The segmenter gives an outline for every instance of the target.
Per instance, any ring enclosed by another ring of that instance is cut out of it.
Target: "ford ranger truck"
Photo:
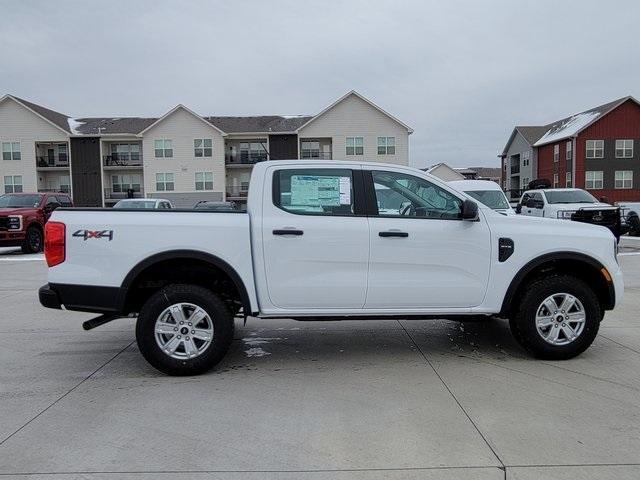
[[[72,206],[71,198],[65,193],[10,193],[0,196],[0,247],[21,246],[23,253],[35,253],[42,250],[43,244],[44,225],[54,210],[61,206]]]
[[[508,317],[515,339],[536,358],[566,360],[582,353],[593,342],[604,314],[622,300],[623,280],[616,254],[616,240],[607,228],[581,223],[503,215],[475,202],[433,176],[412,168],[394,165],[329,160],[262,161],[253,168],[246,211],[57,209],[46,227],[45,255],[48,265],[48,283],[39,290],[42,306],[101,314],[83,324],[86,330],[120,317],[136,317],[136,339],[142,355],[156,368],[170,375],[193,375],[207,371],[223,358],[233,340],[234,316],[303,319],[373,319],[382,318],[463,319],[478,315]]]

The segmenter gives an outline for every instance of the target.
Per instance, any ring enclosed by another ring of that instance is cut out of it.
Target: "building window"
[[[112,189],[114,193],[126,193],[130,188],[135,192],[141,192],[141,176],[137,174],[125,174],[123,175],[112,175]]]
[[[604,158],[604,140],[586,140],[586,158]]]
[[[395,137],[378,137],[377,140],[378,150],[377,154],[382,155],[386,154],[389,155],[395,155]]]
[[[70,193],[70,176],[66,175],[62,175],[64,176],[60,176],[60,186],[59,188],[60,192],[69,193]]]
[[[301,158],[305,159],[306,158],[320,158],[320,142],[316,141],[301,141]]]
[[[572,158],[572,141],[568,141],[567,143],[566,141],[566,160],[571,160]]]
[[[195,189],[199,191],[206,190],[213,190],[213,172],[195,172]]]
[[[4,187],[5,193],[19,193],[23,192],[22,177],[20,174],[15,176],[4,176]]]
[[[555,173],[553,177],[553,188],[557,188],[559,185],[559,177],[557,173]]]
[[[529,166],[530,162],[530,156],[531,152],[528,150],[522,153],[522,160],[523,158],[522,165],[523,167],[528,166]]]
[[[603,189],[603,171],[585,171],[585,189]]]
[[[521,187],[522,189],[526,189],[529,183],[529,178],[527,177],[523,177],[521,183]]]
[[[244,142],[240,144],[240,155],[241,163],[254,163],[267,160],[267,153],[266,144],[263,142]]]
[[[194,153],[195,157],[212,157],[212,139],[194,139]]]
[[[166,158],[173,157],[172,140],[164,139],[158,139],[154,141],[155,157],[158,158]]]
[[[629,139],[623,140],[615,140],[615,158],[633,158],[633,140]]]
[[[20,144],[19,142],[2,142],[2,154],[3,160],[21,160]]]
[[[363,137],[346,137],[346,155],[363,155],[364,151],[364,144]]]
[[[174,191],[174,173],[156,173],[156,191]]]
[[[136,143],[116,143],[111,145],[111,157],[113,164],[117,165],[121,163],[118,162],[140,161],[140,145]]]
[[[554,162],[558,162],[559,160],[559,146],[557,143],[555,146],[554,144],[553,154],[553,158]]]
[[[633,188],[633,171],[615,171],[615,189],[629,189]]]
[[[572,176],[571,172],[566,172],[565,177],[565,186],[567,187],[571,187],[572,185]]]

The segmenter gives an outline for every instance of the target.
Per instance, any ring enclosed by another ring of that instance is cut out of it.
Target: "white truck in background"
[[[42,306],[102,314],[84,324],[86,330],[120,317],[137,316],[136,337],[141,353],[156,368],[171,375],[194,375],[208,370],[222,359],[232,341],[235,315],[269,318],[318,319],[433,318],[462,319],[479,315],[507,317],[516,340],[537,358],[570,359],[587,349],[594,339],[605,311],[613,308],[622,298],[623,282],[613,235],[606,229],[578,223],[506,216],[476,202],[447,184],[419,170],[403,166],[330,160],[267,161],[254,166],[246,212],[212,212],[205,210],[161,210],[57,209],[46,227],[45,255],[48,265],[48,283],[38,292]]]

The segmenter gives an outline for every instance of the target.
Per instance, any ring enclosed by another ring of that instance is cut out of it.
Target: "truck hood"
[[[494,215],[487,214],[487,219],[490,227],[496,226],[496,230],[501,230],[504,228],[505,233],[508,233],[509,229],[515,229],[522,232],[526,231],[529,232],[532,238],[538,235],[557,234],[555,235],[582,237],[583,236],[600,237],[609,239],[613,237],[611,231],[606,227],[568,220],[561,220],[550,218],[522,215],[512,215],[508,216],[497,214],[493,211]]]
[[[556,210],[567,210],[590,209],[595,209],[593,208],[602,209],[609,209],[616,208],[611,205],[606,203],[598,202],[596,203],[586,203],[550,204],[544,207],[549,208]]]
[[[34,210],[33,208],[28,208],[24,207],[20,208],[16,207],[10,207],[6,208],[0,208],[0,216],[19,215],[24,215],[24,214]]]

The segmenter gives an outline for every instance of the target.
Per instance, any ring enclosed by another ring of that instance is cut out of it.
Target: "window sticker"
[[[291,206],[301,206],[318,207],[347,205],[351,203],[351,177],[329,176],[299,175],[293,175],[291,178]]]

